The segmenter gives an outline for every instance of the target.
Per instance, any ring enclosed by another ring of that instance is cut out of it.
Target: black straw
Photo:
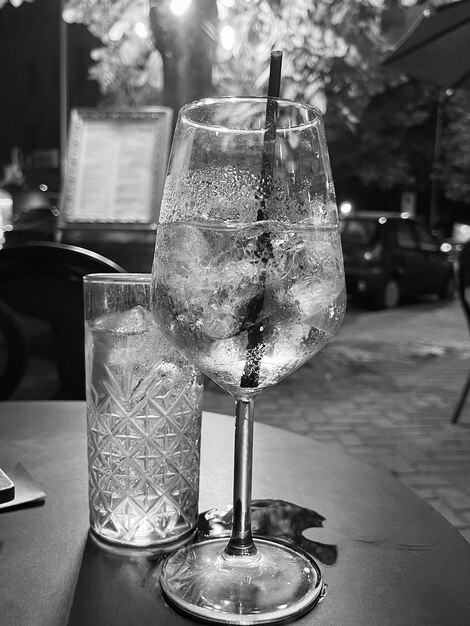
[[[256,193],[256,198],[260,200],[260,204],[257,216],[258,221],[268,219],[265,208],[265,204],[266,198],[272,193],[272,176],[276,135],[276,122],[278,107],[277,102],[275,98],[279,97],[280,89],[282,58],[282,51],[273,51],[271,55],[270,70],[266,108],[265,127],[266,131],[264,137],[260,182],[259,187]]]
[[[276,125],[278,105],[275,98],[279,97],[280,91],[282,56],[282,51],[273,51],[271,57],[266,110],[265,132],[263,146],[260,181],[256,196],[259,201],[259,207],[257,213],[257,221],[268,220],[265,203],[272,191],[273,183],[273,166],[276,135]],[[266,349],[263,321],[258,319],[264,304],[265,292],[266,272],[264,268],[260,273],[259,292],[247,303],[247,312],[241,330],[247,330],[247,356],[244,370],[240,384],[241,388],[257,388],[259,384],[259,374],[262,357]],[[258,238],[257,243],[256,255],[261,263],[265,266],[274,253],[269,232],[265,232]]]
[[[268,87],[268,97],[274,98],[279,97],[280,93],[281,72],[282,62],[282,51],[274,51],[271,53],[270,68],[269,80]]]

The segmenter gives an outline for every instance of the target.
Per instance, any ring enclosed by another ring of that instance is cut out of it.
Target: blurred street
[[[453,411],[470,369],[470,336],[458,300],[442,303],[428,300],[385,311],[366,311],[349,304],[342,329],[319,354],[274,388],[267,390],[256,399],[256,421],[288,429],[341,449],[377,467],[381,471],[388,471],[433,506],[470,541],[470,393],[457,425],[450,424]],[[205,390],[204,410],[233,414],[233,399],[209,380]]]

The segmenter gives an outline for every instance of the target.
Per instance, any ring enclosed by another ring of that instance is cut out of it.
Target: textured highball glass
[[[112,543],[133,547],[167,547],[182,543],[195,533],[198,514],[200,428],[202,399],[202,377],[189,362],[164,339],[150,312],[150,274],[94,274],[84,278],[85,314],[86,394],[88,449],[90,527],[96,537]]]
[[[251,483],[254,398],[258,393],[282,380],[319,351],[339,328],[345,311],[345,282],[335,197],[321,114],[313,107],[287,100],[245,97],[202,100],[187,105],[180,111],[173,139],[158,228],[152,277],[152,304],[156,320],[166,337],[200,369],[236,398],[236,413],[232,535],[229,542],[221,538],[201,542],[182,549],[165,561],[161,578],[162,589],[169,600],[184,612],[212,622],[252,624],[277,622],[298,615],[312,607],[324,591],[320,571],[311,558],[294,547],[268,539],[251,539]]]

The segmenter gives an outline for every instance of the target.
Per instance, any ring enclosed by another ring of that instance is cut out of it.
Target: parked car
[[[413,219],[402,217],[398,214],[364,212],[343,218],[340,223],[341,234],[348,294],[354,298],[362,300],[376,308],[393,308],[405,300],[424,294],[435,294],[443,300],[454,296],[454,273],[452,260],[440,247],[440,243],[423,224]]]

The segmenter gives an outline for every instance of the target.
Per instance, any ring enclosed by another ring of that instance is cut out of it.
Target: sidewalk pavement
[[[396,476],[400,481],[433,506],[470,542],[470,393],[457,425],[450,422],[456,403],[470,370],[470,335],[458,301],[443,303],[427,301],[401,307],[391,311],[370,312],[349,307],[341,330],[320,353],[282,382],[258,396],[255,405],[256,421],[291,430],[342,450]],[[234,409],[232,397],[208,380],[204,398],[204,410],[232,414]]]

